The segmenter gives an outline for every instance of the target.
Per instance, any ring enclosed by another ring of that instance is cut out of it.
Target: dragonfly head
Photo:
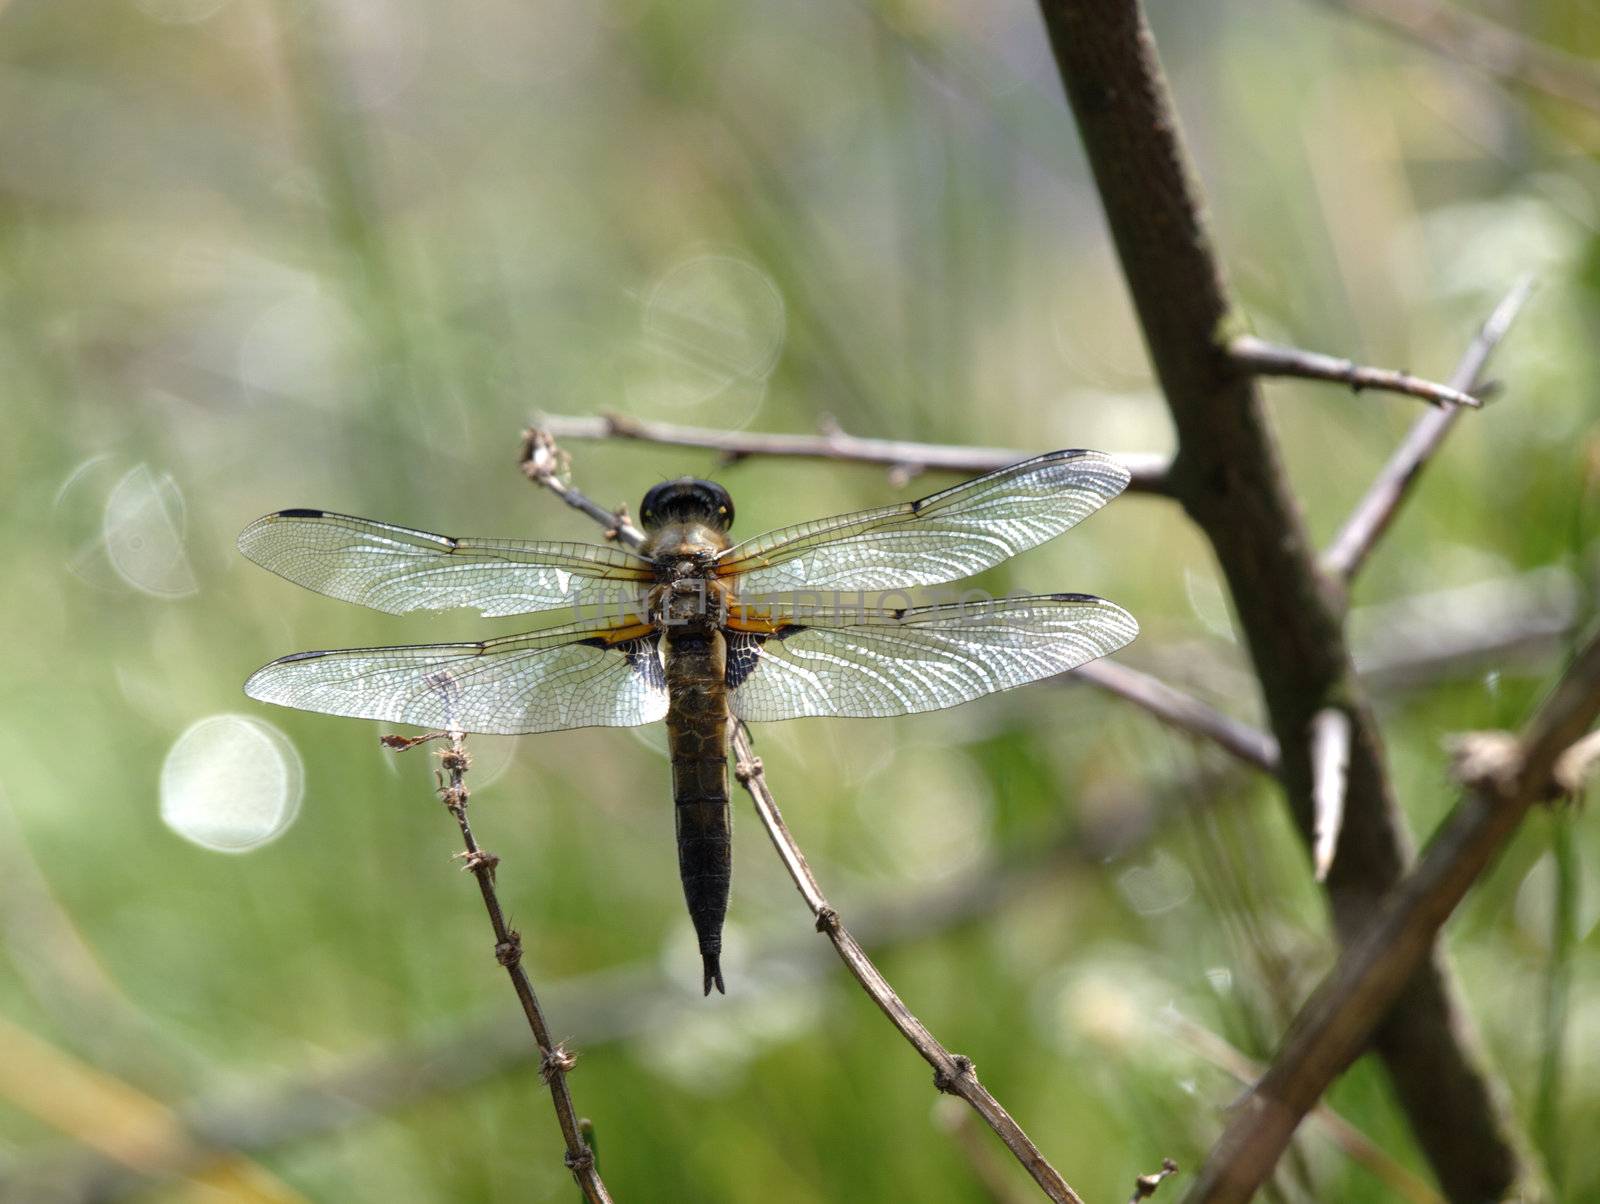
[[[646,531],[653,532],[671,523],[702,523],[721,531],[729,530],[733,521],[734,509],[731,497],[723,487],[713,482],[687,477],[657,484],[647,492],[641,504],[640,517]]]

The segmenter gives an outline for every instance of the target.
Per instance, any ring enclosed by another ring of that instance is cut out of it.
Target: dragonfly
[[[1129,644],[1139,627],[1126,609],[1090,594],[1062,593],[910,605],[910,595],[886,593],[955,583],[1058,536],[1119,495],[1129,473],[1106,453],[1077,449],[1049,452],[912,501],[800,523],[734,543],[732,496],[715,482],[688,477],[658,483],[645,494],[639,512],[645,538],[640,545],[459,538],[316,509],[288,509],[264,516],[243,530],[237,544],[246,557],[301,587],[390,614],[468,607],[489,618],[573,609],[575,620],[525,633],[472,642],[298,652],[271,662],[249,677],[244,690],[251,698],[301,710],[466,733],[527,734],[591,727],[626,727],[666,720],[681,884],[702,960],[704,993],[726,992],[720,961],[733,866],[728,769],[731,723],[818,717],[886,717],[938,710],[1054,676]]]

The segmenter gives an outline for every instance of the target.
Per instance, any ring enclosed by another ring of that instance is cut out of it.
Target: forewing
[[[812,716],[881,717],[941,709],[1058,674],[1127,645],[1139,633],[1136,621],[1121,606],[1089,595],[1059,594],[979,603],[960,603],[895,610],[760,615],[739,607],[730,616],[728,668],[732,714],[749,721],[771,721]]]
[[[297,653],[268,664],[249,678],[244,691],[252,698],[308,711],[477,733],[520,734],[593,726],[633,726],[658,720],[667,713],[667,692],[656,632],[646,624],[637,623],[598,628],[593,624],[576,624],[474,644],[437,644]]]
[[[945,583],[965,578],[1061,534],[1119,494],[1129,482],[1128,471],[1105,453],[1068,449],[1042,455],[906,504],[847,514],[772,531],[730,548],[719,560],[718,575],[738,575],[738,590],[746,595],[821,590],[884,590]]]
[[[241,533],[237,545],[248,558],[287,579],[316,592],[392,614],[470,606],[488,618],[568,607],[620,607],[640,595],[653,575],[647,562],[619,548],[589,544],[455,538],[365,519],[314,510],[287,510],[260,518]]]

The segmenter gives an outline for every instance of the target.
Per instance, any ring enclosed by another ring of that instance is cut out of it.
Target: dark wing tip
[[[268,518],[318,518],[325,517],[328,512],[312,508],[289,508],[272,513]]]
[[[1061,592],[1047,595],[1050,600],[1079,603],[1098,603],[1106,600],[1095,595],[1070,592]]]

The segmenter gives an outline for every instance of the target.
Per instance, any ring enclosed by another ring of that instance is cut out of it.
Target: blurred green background
[[[430,754],[380,751],[376,725],[261,707],[239,690],[252,668],[289,650],[509,633],[517,621],[383,617],[310,595],[242,561],[233,536],[263,511],[309,504],[457,534],[596,539],[596,529],[517,473],[518,435],[534,411],[627,414],[725,428],[811,432],[830,415],[852,433],[1034,449],[1169,450],[1171,440],[1034,9],[1026,3],[410,2],[406,0],[15,0],[0,4],[0,454],[7,647],[0,663],[0,1185],[6,1199],[575,1200],[556,1129],[449,818],[434,800]],[[1426,835],[1454,801],[1440,741],[1451,731],[1515,725],[1560,662],[1572,626],[1597,611],[1600,474],[1600,115],[1502,89],[1320,3],[1158,0],[1150,10],[1237,294],[1261,334],[1442,379],[1496,299],[1527,272],[1540,288],[1495,362],[1495,403],[1462,423],[1357,589],[1358,631],[1412,829]],[[898,722],[799,721],[756,730],[773,787],[826,889],[915,1011],[978,1072],[1086,1198],[1117,1201],[1165,1155],[1194,1167],[1240,1090],[1217,1040],[1260,1058],[1331,958],[1324,908],[1274,788],[1087,686],[1048,685]],[[740,798],[726,998],[704,999],[675,869],[663,735],[649,728],[476,741],[474,818],[557,1031],[582,1050],[572,1087],[620,1200],[1027,1200],[1032,1187],[995,1141],[937,1101],[926,1068],[836,964]],[[1582,814],[1537,814],[1447,934],[1492,1064],[1569,1200],[1599,1197],[1600,1029],[1600,836]],[[1208,552],[1171,503],[1138,496],[990,576],[991,587],[1099,592],[1133,609],[1145,633],[1123,656],[1250,720],[1258,704]],[[737,496],[740,533],[930,491],[953,477],[892,482],[881,469],[571,442],[575,481],[604,504],[630,503],[664,475],[715,473]],[[1267,388],[1311,531],[1324,541],[1419,411],[1413,400],[1276,383]],[[1361,1063],[1330,1099],[1389,1159],[1376,1173],[1310,1124],[1280,1177],[1277,1200],[1398,1199],[1421,1164],[1381,1075]],[[1588,0],[1486,5],[1550,44],[1600,54]],[[185,1163],[176,1117],[247,1156]]]

